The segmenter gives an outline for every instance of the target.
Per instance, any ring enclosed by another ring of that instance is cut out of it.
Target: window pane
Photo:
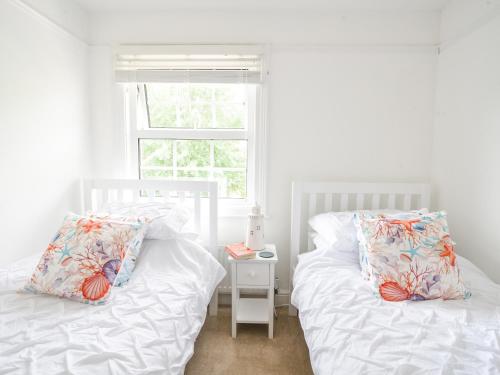
[[[146,85],[146,96],[149,120],[150,127],[179,127],[180,125],[177,120],[177,105],[180,93],[178,89],[175,85],[153,84]]]
[[[205,180],[216,180],[219,184],[219,196],[223,198],[246,198],[247,192],[247,141],[241,140],[179,140],[163,139],[157,140],[141,139],[139,143],[140,149],[140,171],[141,178],[173,178]]]
[[[229,198],[246,198],[247,183],[246,179],[247,173],[247,141],[235,140],[225,140],[223,141],[214,141],[214,176],[218,182],[219,186],[219,192],[221,196]]]
[[[189,89],[190,99],[192,103],[211,103],[214,93],[214,85],[208,84],[189,84]]]
[[[216,128],[229,128],[238,129],[245,128],[246,110],[246,105],[243,103],[230,103],[226,104],[218,104],[216,107]]]
[[[242,84],[222,84],[218,85],[213,85],[213,98],[214,118],[215,122],[209,127],[220,128],[228,128],[239,129],[246,128],[246,124],[248,115],[247,102],[248,102],[246,85]]]
[[[176,163],[178,167],[210,167],[210,140],[175,140],[176,148]]]
[[[140,165],[147,167],[165,167],[173,165],[173,141],[160,139],[161,140],[145,139],[139,139],[140,159]]]
[[[213,121],[211,105],[209,104],[198,103],[196,104],[192,103],[190,107],[186,106],[180,108],[180,120],[183,126],[183,127],[194,128],[209,128]]]
[[[203,84],[181,83],[152,83],[145,85],[147,111],[149,120],[149,126],[153,128],[234,128],[242,129],[247,127],[248,107],[247,86],[243,84]]]
[[[244,171],[240,172],[224,171],[217,170],[214,174],[215,179],[217,180],[219,189],[219,193],[221,197],[230,198],[246,198],[246,172]]]
[[[214,141],[214,166],[221,168],[246,168],[247,160],[247,141],[233,140],[229,140],[225,141]]]

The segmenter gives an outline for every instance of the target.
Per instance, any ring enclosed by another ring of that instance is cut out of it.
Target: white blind
[[[263,65],[264,47],[255,45],[152,45],[133,46],[119,46],[115,51],[114,57],[116,82],[185,82],[208,83],[261,83],[265,77]]]

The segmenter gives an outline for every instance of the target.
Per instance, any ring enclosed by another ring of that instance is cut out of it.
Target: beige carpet
[[[228,374],[235,375],[247,375],[288,374],[307,375],[313,373],[310,364],[308,352],[298,318],[287,316],[287,310],[283,308],[279,310],[279,316],[275,323],[274,339],[267,339],[267,325],[239,324],[237,338],[233,339],[231,335],[231,312],[229,307],[221,307],[217,317],[207,317],[205,324],[196,342],[193,356],[186,368],[186,375]]]

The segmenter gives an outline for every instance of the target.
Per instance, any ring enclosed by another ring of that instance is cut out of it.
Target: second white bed
[[[500,374],[500,286],[494,283],[467,259],[460,257],[458,261],[464,277],[472,292],[472,297],[467,300],[445,301],[439,300],[416,302],[387,302],[375,297],[366,282],[362,280],[356,256],[339,258],[339,253],[317,250],[299,256],[299,262],[294,277],[294,290],[291,302],[298,308],[300,320],[309,349],[313,370],[316,375],[351,374]]]
[[[50,296],[17,293],[34,269],[40,255],[24,259],[7,268],[0,269],[0,374],[183,374],[185,365],[193,354],[194,342],[204,322],[208,304],[217,285],[225,275],[223,267],[200,245],[187,239],[167,240],[146,240],[139,261],[130,281],[124,288],[114,288],[110,301],[105,306],[91,306]]]

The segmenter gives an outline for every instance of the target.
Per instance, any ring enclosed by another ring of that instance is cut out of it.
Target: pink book
[[[241,242],[242,243],[237,243],[228,245],[225,247],[225,251],[235,259],[251,259],[255,258],[255,252],[252,250],[248,248]]]

